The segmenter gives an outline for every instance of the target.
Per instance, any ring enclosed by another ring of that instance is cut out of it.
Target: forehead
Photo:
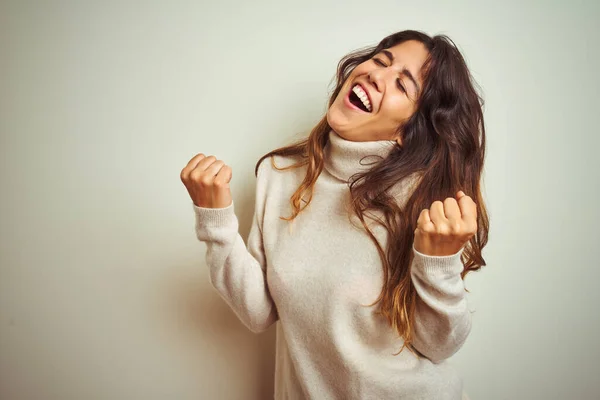
[[[411,71],[416,78],[421,76],[420,71],[428,56],[428,51],[422,43],[413,40],[409,40],[396,45],[387,49],[389,51],[394,55],[394,63],[405,67]]]

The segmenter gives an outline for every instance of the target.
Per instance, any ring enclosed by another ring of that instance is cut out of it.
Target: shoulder
[[[411,174],[400,180],[389,189],[388,192],[392,197],[398,200],[398,205],[402,208],[404,208],[408,200],[421,182],[422,178],[422,172],[415,172]]]
[[[286,199],[293,195],[303,180],[306,173],[306,166],[298,168],[282,169],[293,165],[300,161],[299,157],[272,155],[263,159],[258,166],[256,178],[256,190],[259,197],[269,198],[272,206],[276,208]]]
[[[299,178],[298,168],[294,169],[280,170],[276,168],[283,168],[295,164],[293,158],[288,156],[284,157],[276,155],[272,155],[261,160],[257,168],[256,181],[256,203],[259,208],[259,214],[263,215],[267,218],[271,218],[271,213],[277,213],[283,207],[288,207],[287,203],[299,185],[298,176]]]
[[[301,169],[302,168],[284,169],[294,165],[301,161],[300,156],[290,156],[272,155],[261,160],[257,169],[257,179],[263,179],[274,178],[283,174],[289,173],[295,170]]]

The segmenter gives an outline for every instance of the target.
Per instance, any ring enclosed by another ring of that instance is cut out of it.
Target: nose
[[[368,80],[375,88],[380,93],[382,88],[383,90],[383,71],[379,70],[370,71],[367,75]]]

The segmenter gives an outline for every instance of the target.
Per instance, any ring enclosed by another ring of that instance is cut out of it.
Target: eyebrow
[[[411,80],[415,87],[417,91],[417,95],[420,91],[420,87],[416,80],[410,71],[404,67],[400,73],[405,75]],[[382,50],[382,51],[389,59],[392,64],[394,61],[394,57],[392,53],[390,51],[386,50]]]

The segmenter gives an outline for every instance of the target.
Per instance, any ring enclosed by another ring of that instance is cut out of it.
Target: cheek
[[[408,118],[412,113],[413,106],[407,98],[403,95],[395,95],[385,99],[382,109],[382,113],[385,117],[393,122],[400,122]]]
[[[344,84],[344,86],[348,85],[356,79],[357,77],[362,76],[367,74],[372,70],[365,63],[358,65],[350,74],[346,80]]]

